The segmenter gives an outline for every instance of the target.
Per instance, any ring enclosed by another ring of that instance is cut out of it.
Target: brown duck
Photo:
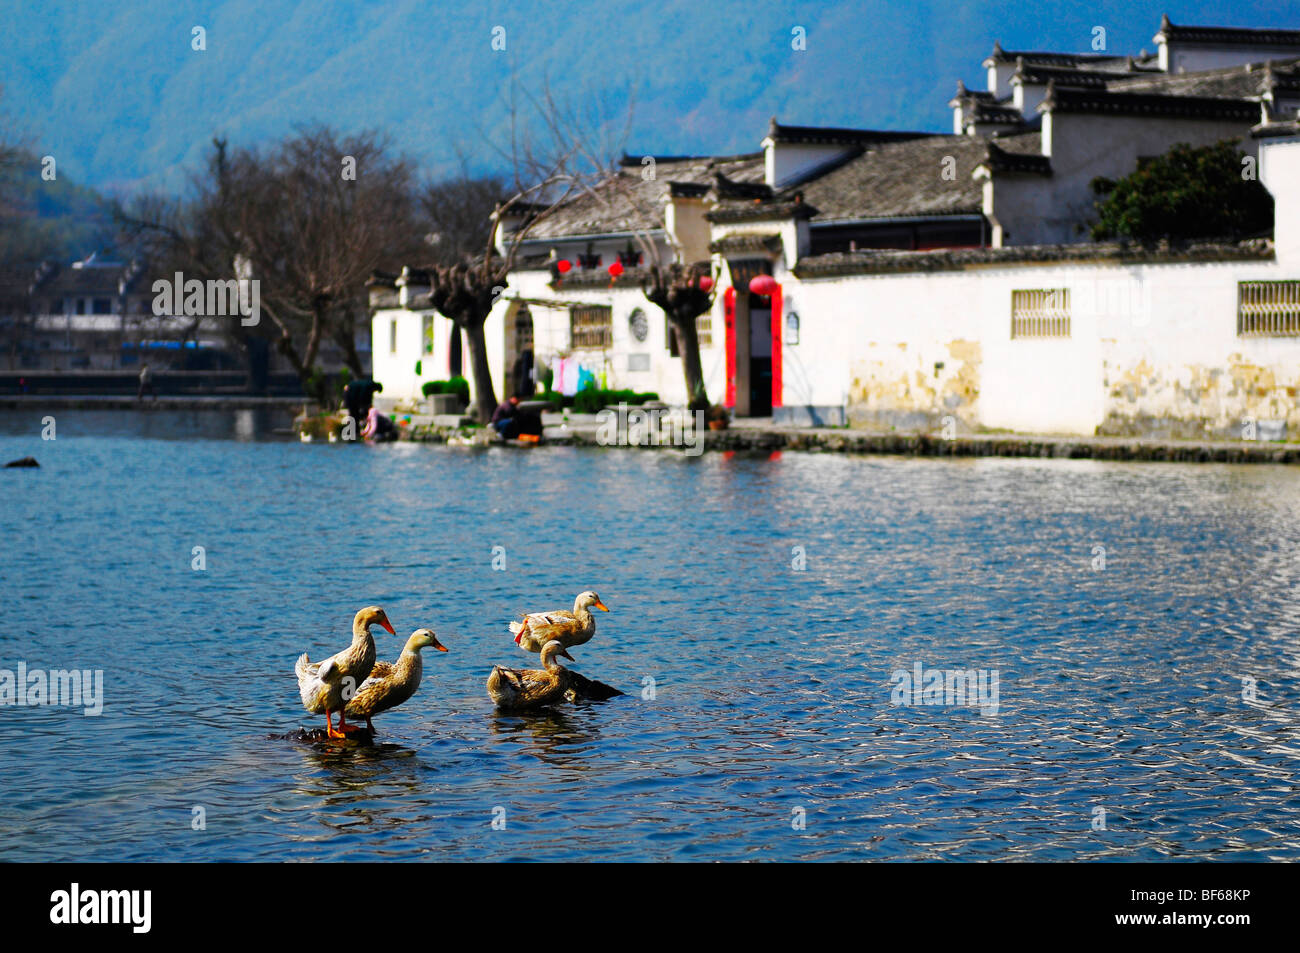
[[[401,654],[395,663],[377,661],[370,674],[343,708],[346,715],[356,718],[364,718],[368,730],[373,733],[372,716],[398,706],[409,699],[418,689],[422,675],[421,649],[431,647],[444,653],[449,650],[438,641],[433,630],[423,628],[417,630],[409,637]]]
[[[306,652],[301,655],[294,665],[304,709],[314,714],[325,713],[327,721],[327,735],[331,738],[345,738],[350,730],[359,730],[346,724],[343,708],[345,692],[355,692],[371,673],[376,660],[376,647],[369,627],[377,623],[390,633],[395,633],[383,609],[377,606],[369,606],[359,611],[354,618],[352,643],[348,648],[318,663],[311,663]],[[339,730],[335,730],[331,720],[334,710],[340,713]]]
[[[527,614],[519,621],[509,623],[509,629],[515,636],[515,642],[528,652],[539,652],[549,641],[556,640],[566,649],[587,643],[595,635],[595,618],[589,610],[593,607],[606,612],[610,611],[595,592],[589,590],[581,593],[576,597],[573,611],[559,610]]]
[[[499,709],[515,711],[539,708],[565,700],[573,685],[573,673],[555,660],[557,656],[573,661],[559,640],[551,640],[541,649],[542,670],[514,670],[498,666],[494,667],[487,681],[487,689],[489,696]]]

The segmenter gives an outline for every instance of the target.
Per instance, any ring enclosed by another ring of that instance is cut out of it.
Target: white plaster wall
[[[1207,145],[1226,138],[1240,138],[1239,148],[1247,154],[1256,155],[1257,142],[1249,137],[1251,123],[1065,113],[1052,112],[1044,116],[1044,153],[1051,156],[1052,176],[1001,176],[995,179],[990,213],[1002,229],[1003,245],[1046,244],[1087,240],[1086,223],[1096,220],[1095,197],[1090,184],[1095,177],[1120,178],[1136,170],[1139,157],[1163,155],[1176,143]]]
[[[562,283],[558,289],[551,289],[549,272],[515,272],[506,297],[525,297],[534,320],[534,356],[539,366],[550,366],[553,356],[573,356],[599,377],[603,373],[608,387],[656,392],[669,404],[683,404],[687,400],[681,358],[672,357],[667,346],[667,318],[662,310],[647,300],[637,285],[622,282],[606,288],[578,288]],[[612,310],[612,347],[607,350],[571,350],[569,306],[574,302],[609,306]],[[723,308],[720,294],[715,297],[713,312],[713,346],[700,349],[706,387],[712,400],[720,402],[725,381]],[[649,327],[645,342],[635,341],[628,319],[637,307],[645,313]],[[630,354],[648,355],[650,369],[643,371],[629,370]],[[510,303],[505,299],[497,308],[504,314]],[[497,341],[504,342],[500,334],[505,324],[498,322]],[[500,375],[505,369],[493,364],[493,375]],[[555,302],[550,307],[541,302]]]
[[[1236,333],[1237,281],[1300,277],[1300,268],[1265,261],[1127,266],[1106,264],[1032,265],[941,273],[916,273],[786,282],[786,294],[797,301],[802,324],[800,345],[785,348],[785,404],[848,404],[851,418],[866,426],[935,427],[950,413],[962,427],[1071,434],[1165,432],[1181,436],[1230,435],[1245,417],[1287,420],[1292,434],[1300,433],[1300,338],[1239,338]],[[1010,305],[1012,289],[1070,288],[1072,333],[1068,339],[1011,339]]]
[[[450,376],[451,320],[432,310],[409,310],[397,308],[378,310],[372,315],[372,378],[384,385],[383,399],[421,400],[423,383],[435,380],[447,380]],[[433,315],[434,345],[431,355],[423,352],[423,319],[424,315]],[[462,372],[471,385],[471,398],[474,390],[469,355],[462,336]],[[395,351],[390,348],[390,329],[392,321],[397,323],[397,347]],[[421,366],[421,372],[417,374],[415,368],[417,360]]]
[[[1260,151],[1260,171],[1261,181],[1274,197],[1275,242],[1279,261],[1300,263],[1300,137],[1295,138],[1262,140]]]
[[[1300,48],[1259,46],[1212,48],[1189,47],[1176,43],[1168,47],[1166,69],[1174,73],[1199,71],[1252,63],[1260,63],[1268,59],[1280,59],[1300,56]],[[1162,65],[1166,62],[1162,57]]]
[[[764,139],[766,183],[774,187],[781,187],[798,176],[846,152],[843,145],[822,144],[772,143],[770,139]]]

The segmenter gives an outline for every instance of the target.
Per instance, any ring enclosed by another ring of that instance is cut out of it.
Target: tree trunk
[[[477,414],[481,423],[486,424],[490,421],[497,405],[487,352],[484,325],[486,314],[480,318],[472,319],[464,328],[466,343],[470,352],[471,364]]]
[[[677,338],[684,373],[687,395],[687,405],[690,410],[708,409],[709,403],[704,383],[695,316],[683,319],[676,315],[672,315],[672,325]]]

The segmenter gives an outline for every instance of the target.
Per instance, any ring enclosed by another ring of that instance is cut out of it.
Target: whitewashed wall
[[[1118,179],[1136,170],[1139,157],[1163,155],[1174,142],[1207,145],[1226,138],[1240,138],[1239,149],[1250,155],[1256,155],[1256,142],[1249,137],[1249,123],[1048,112],[1043,115],[1043,152],[1051,157],[1051,176],[999,175],[985,187],[984,210],[994,224],[994,245],[1052,244],[1086,241],[1089,235],[1078,224],[1096,219],[1096,197],[1090,186],[1095,177]]]
[[[1300,259],[1291,261],[1123,265],[1108,264],[1030,265],[941,273],[917,273],[787,282],[786,293],[797,301],[802,326],[799,346],[785,348],[785,404],[832,405],[844,401],[851,421],[868,427],[937,428],[945,415],[953,416],[961,428],[1088,434],[1097,432],[1227,436],[1239,431],[1242,419],[1287,420],[1290,433],[1300,434],[1300,339],[1237,337],[1237,281],[1300,277]],[[1011,339],[1012,290],[1068,288],[1071,300],[1071,333],[1068,339]]]
[[[372,315],[372,378],[385,386],[381,397],[385,402],[414,400],[422,398],[422,387],[425,382],[450,378],[451,320],[432,310],[379,309]],[[432,354],[423,353],[422,322],[425,315],[433,315],[434,341]],[[468,350],[461,341],[464,376],[472,382]],[[396,349],[392,347],[391,339],[394,323],[396,327]],[[421,372],[416,372],[416,362],[420,362]]]
[[[513,273],[510,286],[492,315],[496,322],[489,329],[489,340],[503,341],[502,333],[507,327],[506,313],[512,314],[512,301],[526,299],[533,319],[535,359],[539,367],[549,366],[553,357],[561,355],[572,356],[613,388],[656,392],[666,403],[686,403],[686,391],[680,358],[672,357],[667,346],[667,320],[663,311],[648,301],[638,286],[621,280],[611,287],[583,288],[561,283],[559,288],[550,288],[550,272],[528,271]],[[612,308],[612,347],[607,350],[571,350],[569,306],[574,303],[604,305]],[[713,310],[713,347],[700,349],[706,385],[711,399],[720,400],[725,381],[725,365],[723,355],[724,331],[720,294]],[[635,341],[629,322],[633,311],[639,308],[645,314],[649,328],[645,342]],[[504,349],[492,366],[495,380],[505,380]],[[649,366],[647,370],[632,370],[632,355],[640,355]],[[538,302],[555,301],[550,307]]]

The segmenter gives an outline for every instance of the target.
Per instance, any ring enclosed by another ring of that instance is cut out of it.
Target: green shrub
[[[422,386],[422,392],[426,397],[436,394],[455,394],[460,397],[462,404],[468,405],[470,391],[468,382],[463,376],[456,376],[449,380],[441,381],[427,381]]]
[[[640,405],[650,400],[658,400],[658,395],[653,392],[638,392],[628,389],[602,389],[589,382],[573,399],[572,406],[576,413],[594,414],[606,407],[625,403],[629,405]]]

